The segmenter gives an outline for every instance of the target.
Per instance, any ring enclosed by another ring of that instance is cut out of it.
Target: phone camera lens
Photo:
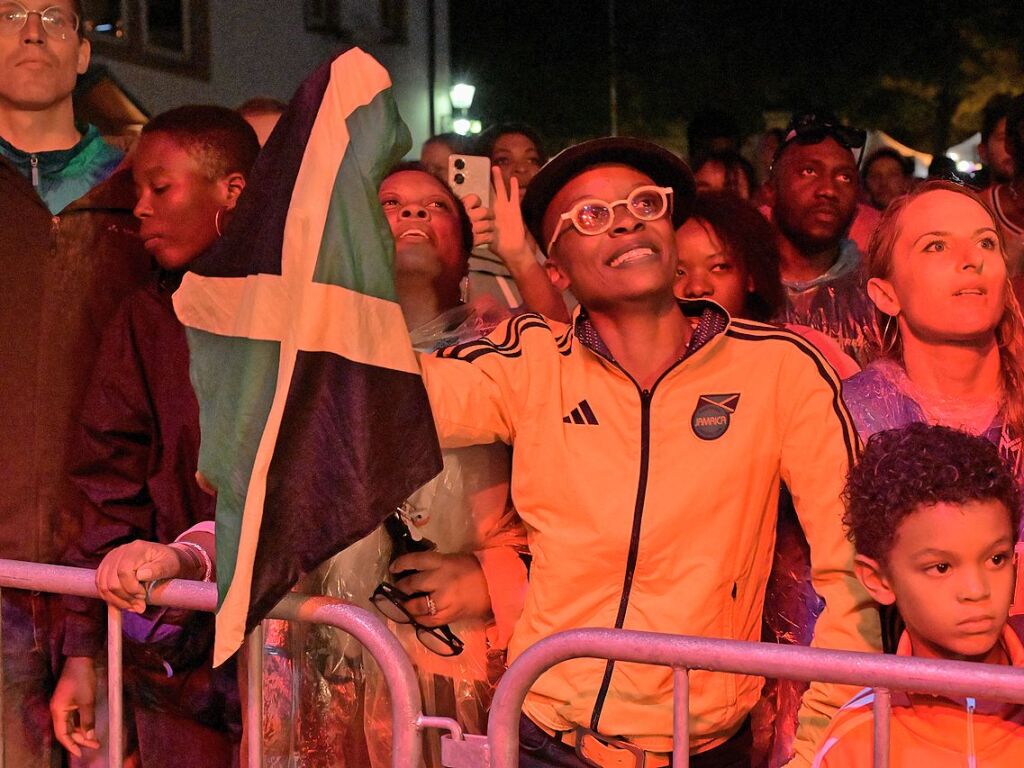
[[[465,161],[460,158],[454,161],[454,167],[458,170],[465,170]]]
[[[454,175],[454,180],[455,184],[462,184],[465,182],[465,178],[463,174],[459,173]]]

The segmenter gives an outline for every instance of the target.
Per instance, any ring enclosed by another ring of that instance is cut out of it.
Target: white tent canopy
[[[927,177],[928,168],[932,161],[933,155],[915,150],[903,144],[881,130],[870,130],[868,134],[865,147],[865,157],[875,150],[882,147],[889,147],[898,151],[902,156],[914,158],[915,168],[914,175],[919,178]],[[976,133],[960,143],[947,149],[945,154],[957,163],[958,170],[965,172],[971,172],[977,170],[980,162],[977,151],[980,140],[980,133]]]
[[[865,147],[865,158],[878,148],[887,147],[894,149],[905,157],[913,157],[915,164],[914,176],[920,178],[927,177],[927,171],[933,155],[915,150],[903,144],[881,130],[869,130]]]

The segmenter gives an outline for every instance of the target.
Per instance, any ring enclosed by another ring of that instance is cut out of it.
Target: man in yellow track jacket
[[[570,287],[582,304],[568,327],[528,313],[499,326],[491,335],[421,360],[441,443],[452,446],[499,441],[513,445],[512,495],[528,531],[533,559],[527,600],[510,645],[510,661],[532,644],[557,631],[585,627],[610,627],[758,641],[763,599],[772,557],[780,482],[790,489],[811,549],[813,584],[827,605],[817,624],[815,645],[875,652],[880,648],[877,613],[852,572],[853,550],[842,532],[840,491],[857,449],[856,432],[841,399],[839,379],[818,352],[801,338],[772,326],[732,319],[711,301],[679,305],[671,294],[676,264],[674,231],[688,216],[694,193],[693,177],[684,163],[656,145],[630,139],[602,139],[574,146],[553,159],[533,181],[523,204],[525,220],[538,243],[545,244],[552,274],[560,288]],[[521,766],[668,765],[672,730],[672,671],[653,666],[582,659],[559,665],[542,676],[527,697],[521,732]],[[759,697],[760,679],[745,676],[695,672],[691,673],[691,766],[749,765],[749,712]],[[851,689],[814,684],[803,702],[798,752],[809,763],[816,739],[833,711],[850,697]]]

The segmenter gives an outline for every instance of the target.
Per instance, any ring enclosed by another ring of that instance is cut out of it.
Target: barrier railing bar
[[[891,695],[889,690],[883,687],[879,687],[874,689],[873,716],[873,732],[874,736],[873,761],[874,768],[889,768],[889,759],[891,704]]]
[[[367,649],[378,663],[390,693],[393,721],[392,768],[405,768],[419,763],[422,753],[422,745],[417,724],[422,713],[420,696],[416,674],[399,640],[377,619],[366,610],[330,598],[289,594],[269,613],[268,618],[330,625],[351,635]],[[96,572],[86,569],[0,559],[0,587],[73,595],[100,599],[94,583]],[[158,585],[150,591],[148,604],[211,612],[216,610],[217,595],[215,584],[174,580]]]
[[[689,670],[684,667],[675,667],[673,672],[673,768],[689,768]]]
[[[107,605],[107,675],[108,681],[107,690],[108,712],[108,759],[110,768],[123,768],[124,731],[122,657],[122,617],[120,609]]]
[[[247,707],[246,730],[248,764],[252,768],[263,768],[263,626],[261,622],[250,634],[247,640]]]
[[[797,647],[753,642],[703,638],[626,630],[580,629],[558,633],[536,643],[521,654],[506,671],[495,692],[488,723],[488,736],[492,757],[491,768],[515,768],[518,760],[518,722],[527,691],[546,669],[574,658],[600,658],[639,663],[805,681],[816,681],[945,695],[972,696],[983,690],[988,699],[1024,704],[1024,673],[1017,669],[977,663],[888,656],[879,654]]]

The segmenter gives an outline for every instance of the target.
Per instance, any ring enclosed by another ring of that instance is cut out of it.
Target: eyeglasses
[[[383,582],[375,589],[370,601],[385,617],[397,623],[415,626],[417,639],[429,650],[438,655],[445,657],[452,657],[460,655],[464,648],[463,642],[445,625],[437,627],[427,627],[417,622],[405,607],[405,602],[413,598],[390,583]]]
[[[632,216],[641,221],[655,221],[671,210],[671,196],[673,192],[671,188],[647,185],[635,188],[627,198],[610,202],[596,198],[582,200],[560,216],[555,230],[545,252],[549,256],[554,243],[565,230],[561,224],[568,220],[580,234],[589,236],[602,234],[612,228],[614,221],[614,207],[624,204]]]
[[[72,12],[67,11],[58,6],[52,6],[40,11],[30,10],[17,3],[0,3],[0,36],[11,36],[19,34],[27,25],[29,17],[33,15],[39,16],[43,29],[48,37],[65,40],[78,32],[80,21],[78,15]]]
[[[829,137],[833,138],[842,146],[850,150],[860,149],[857,164],[860,165],[867,136],[866,131],[841,124],[830,116],[813,113],[807,113],[794,117],[784,138],[777,149],[772,161],[773,169],[785,147],[793,143],[805,145],[817,144]]]

